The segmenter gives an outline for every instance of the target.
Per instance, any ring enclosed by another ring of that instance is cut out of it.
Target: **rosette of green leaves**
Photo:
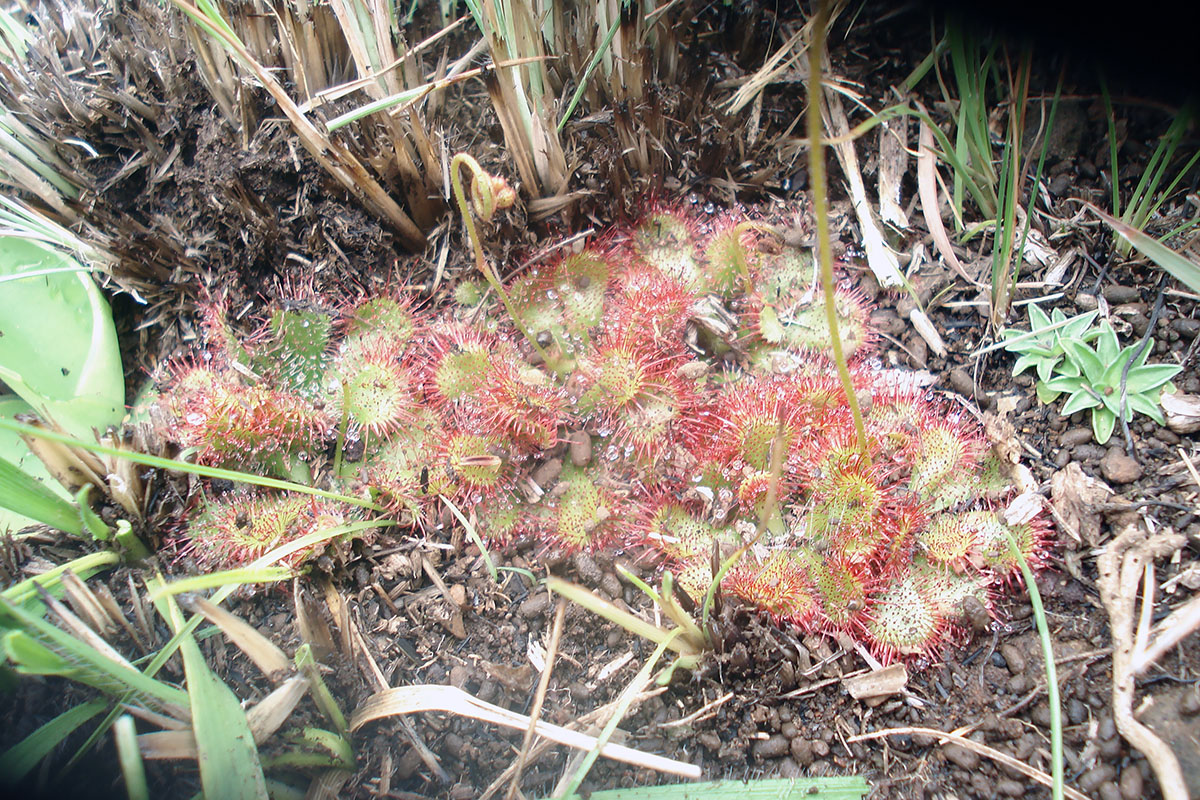
[[[1096,310],[1068,318],[1060,309],[1054,309],[1049,317],[1039,306],[1030,304],[1029,309],[1030,332],[1006,328],[1001,334],[1007,341],[1003,349],[1019,355],[1012,371],[1014,377],[1032,367],[1034,368],[1040,382],[1048,382],[1065,355],[1062,343],[1064,338],[1087,343],[1100,335],[1100,328],[1090,328],[1097,315]]]
[[[1181,365],[1161,364],[1146,364],[1151,348],[1143,348],[1139,356],[1137,342],[1121,349],[1116,333],[1106,319],[1099,327],[1094,348],[1078,338],[1061,337],[1064,359],[1056,366],[1054,377],[1038,384],[1038,396],[1044,402],[1050,402],[1062,394],[1068,395],[1061,412],[1064,417],[1079,411],[1091,409],[1094,437],[1100,445],[1108,441],[1122,412],[1126,422],[1131,420],[1134,412],[1144,413],[1160,425],[1165,423],[1158,400],[1171,379],[1181,371]]]

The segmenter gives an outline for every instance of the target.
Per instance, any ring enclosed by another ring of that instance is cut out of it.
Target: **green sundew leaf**
[[[1031,330],[1037,330],[1048,327],[1053,324],[1064,320],[1058,318],[1062,312],[1056,308],[1054,311],[1055,319],[1052,320],[1037,304],[1030,304],[1028,314],[1031,326]]]
[[[1066,339],[1062,342],[1065,355],[1081,369],[1088,382],[1094,386],[1098,385],[1105,372],[1107,360],[1103,360],[1088,346],[1077,340]]]
[[[1128,398],[1128,404],[1129,408],[1145,415],[1154,420],[1158,425],[1165,425],[1165,420],[1160,406],[1156,400],[1144,394],[1131,394]]]
[[[764,340],[771,344],[777,344],[783,339],[784,333],[783,327],[779,321],[778,316],[774,308],[770,305],[764,305],[759,315],[759,330]]]
[[[206,797],[234,800],[268,800],[266,786],[257,748],[244,713],[236,696],[209,668],[193,636],[187,635],[180,642],[192,715],[192,727],[196,741],[202,786]],[[165,601],[168,620],[176,632],[184,626],[182,615],[173,598],[169,597]]]
[[[107,707],[108,701],[97,698],[76,706],[50,720],[0,755],[0,783],[9,785],[16,784],[48,754],[78,728]]]
[[[37,674],[61,675],[94,687],[108,694],[120,697],[131,692],[134,700],[154,710],[170,714],[180,707],[186,708],[188,701],[187,693],[152,678],[99,652],[94,648],[5,598],[0,596],[0,621],[13,629],[3,638],[3,651],[17,670]]]
[[[1097,444],[1102,445],[1106,443],[1110,439],[1114,429],[1116,421],[1116,415],[1106,408],[1100,407],[1092,410],[1092,421],[1094,436]]]
[[[1101,405],[1100,401],[1088,391],[1081,389],[1070,395],[1064,404],[1061,411],[1062,416],[1069,416],[1075,412],[1092,408]]]
[[[1061,358],[1057,357],[1049,358],[1043,357],[1036,360],[1036,373],[1039,379],[1044,382],[1051,379],[1056,366],[1061,362]]]
[[[1126,389],[1129,394],[1137,394],[1148,393],[1164,385],[1182,371],[1182,365],[1155,364],[1131,368],[1126,378]]]
[[[322,379],[329,364],[329,347],[332,330],[332,321],[328,314],[306,310],[278,310],[272,316],[268,325],[273,339],[261,357],[254,360],[255,371],[269,375],[277,375],[284,387],[309,399],[320,396]]]
[[[124,412],[124,377],[110,307],[90,276],[81,272],[56,272],[5,283],[0,309],[0,379],[41,414],[48,417],[76,436],[90,438],[92,428],[103,429],[120,422]],[[72,257],[20,236],[0,236],[0,276],[80,266]]]

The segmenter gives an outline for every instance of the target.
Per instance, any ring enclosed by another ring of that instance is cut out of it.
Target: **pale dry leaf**
[[[1200,395],[1177,393],[1168,394],[1164,393],[1160,400],[1165,416],[1168,428],[1177,434],[1190,434],[1200,430]]]
[[[843,686],[852,697],[857,700],[890,696],[900,692],[907,686],[908,674],[905,666],[901,661],[880,669],[871,671],[864,674],[846,678],[842,682]]]
[[[1044,503],[1042,496],[1035,491],[1024,491],[1012,500],[1005,509],[1003,513],[1004,521],[1011,526],[1021,525],[1030,521],[1042,511]]]
[[[1073,538],[1089,547],[1098,546],[1101,538],[1101,518],[1097,508],[1107,502],[1113,491],[1102,481],[1085,474],[1077,462],[1072,462],[1065,468],[1056,472],[1051,479],[1051,505],[1061,526]]]
[[[943,340],[933,323],[923,311],[914,308],[910,313],[909,318],[914,328],[922,337],[933,351],[940,357],[944,357],[947,351]]]

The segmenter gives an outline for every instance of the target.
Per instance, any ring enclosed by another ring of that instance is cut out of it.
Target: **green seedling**
[[[1065,357],[1063,340],[1073,340],[1088,343],[1100,335],[1100,329],[1091,327],[1099,312],[1088,312],[1069,318],[1059,309],[1054,309],[1049,317],[1036,305],[1029,305],[1030,331],[1006,329],[1001,333],[1004,340],[1004,349],[1019,355],[1011,373],[1014,377],[1033,367],[1039,381],[1048,382]]]
[[[1131,421],[1134,412],[1145,414],[1160,425],[1166,424],[1160,406],[1160,398],[1170,382],[1182,369],[1182,365],[1146,364],[1151,350],[1135,343],[1122,348],[1111,325],[1105,320],[1101,324],[1094,348],[1078,338],[1062,339],[1064,357],[1049,380],[1039,383],[1037,389],[1039,399],[1044,403],[1052,402],[1062,394],[1068,395],[1061,412],[1065,416],[1090,408],[1095,439],[1101,445],[1108,441],[1118,420]]]

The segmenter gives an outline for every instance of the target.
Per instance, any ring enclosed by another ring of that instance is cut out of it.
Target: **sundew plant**
[[[714,566],[749,544],[721,580],[720,591],[804,631],[849,635],[884,661],[931,656],[963,630],[966,608],[987,608],[1019,569],[1010,534],[1029,563],[1041,563],[1048,527],[1043,518],[1008,525],[1000,512],[1015,490],[975,422],[952,405],[874,361],[868,306],[861,292],[845,283],[836,288],[835,309],[867,435],[862,445],[830,352],[824,304],[810,251],[789,246],[768,221],[734,213],[703,222],[670,205],[653,204],[637,223],[614,229],[577,252],[566,250],[509,280],[499,303],[483,284],[461,284],[453,301],[437,309],[400,294],[346,300],[313,297],[272,312],[253,336],[235,335],[218,301],[206,309],[207,348],[172,367],[164,400],[172,438],[200,462],[292,478],[370,500],[413,530],[431,526],[448,502],[471,513],[478,533],[497,546],[522,539],[569,551],[618,548],[655,557],[697,603],[714,582]],[[362,518],[363,509],[323,499],[240,489],[221,493],[209,486],[197,501],[185,534],[196,557],[213,566],[239,566],[278,544]],[[296,566],[314,554],[303,549],[291,558]]]

